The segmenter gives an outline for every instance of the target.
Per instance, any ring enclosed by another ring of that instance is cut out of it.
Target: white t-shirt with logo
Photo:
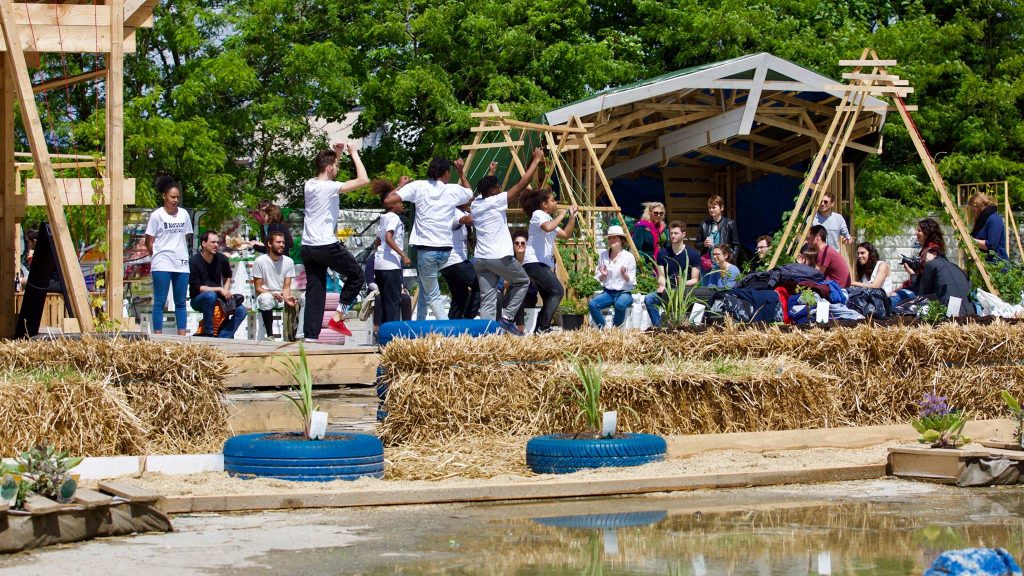
[[[453,245],[448,259],[442,269],[458,264],[464,261],[468,260],[468,226],[459,221],[469,213],[457,209],[452,224],[452,237]]]
[[[189,256],[187,248],[187,235],[193,233],[191,220],[187,212],[179,207],[174,215],[168,214],[164,208],[160,207],[151,213],[146,229],[145,235],[154,237],[151,270],[163,272],[189,272]]]
[[[416,209],[415,219],[410,239],[410,245],[438,248],[452,248],[452,235],[451,222],[457,211],[457,207],[466,203],[472,198],[472,191],[457,184],[448,184],[438,181],[416,180],[402,187],[397,192],[403,201],[415,203]]]
[[[559,226],[546,233],[540,226],[552,220],[552,216],[543,210],[534,210],[529,223],[527,244],[523,263],[542,263],[553,269],[555,265],[554,256],[554,245]]]
[[[471,205],[471,209],[477,234],[475,257],[483,259],[499,259],[514,254],[511,236],[507,223],[508,197],[508,192],[503,192],[486,198],[481,196],[476,198]]]
[[[380,246],[375,255],[374,270],[399,270],[403,268],[401,256],[390,247],[386,241],[387,232],[392,230],[395,243],[404,251],[405,226],[400,217],[393,212],[387,212],[381,216],[378,225],[377,237],[380,241]]]
[[[259,278],[263,280],[263,287],[273,292],[279,292],[283,290],[284,282],[285,278],[295,278],[295,269],[294,262],[290,257],[283,255],[275,262],[268,254],[264,254],[256,258],[253,265],[252,274],[253,278]]]
[[[331,180],[319,180],[314,178],[306,181],[304,188],[305,213],[302,236],[302,244],[306,246],[324,246],[339,242],[336,235],[339,210],[339,193],[342,183]]]

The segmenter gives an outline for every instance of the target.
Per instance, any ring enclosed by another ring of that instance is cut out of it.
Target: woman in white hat
[[[603,285],[604,291],[590,299],[589,310],[593,323],[599,327],[604,327],[606,323],[602,311],[609,306],[614,306],[613,324],[620,327],[625,321],[626,313],[631,307],[633,303],[632,291],[636,281],[636,261],[632,253],[623,247],[626,236],[621,226],[614,225],[609,227],[606,236],[608,249],[600,252],[595,278]]]

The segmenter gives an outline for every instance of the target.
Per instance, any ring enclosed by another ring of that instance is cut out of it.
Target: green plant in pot
[[[934,448],[955,448],[971,442],[971,439],[962,433],[964,427],[968,420],[967,415],[962,411],[952,408],[948,405],[946,397],[925,393],[922,399],[918,404],[918,418],[912,420],[911,424],[921,435],[918,442],[930,444]]]
[[[572,381],[566,384],[569,388],[569,399],[578,409],[577,418],[585,423],[586,429],[582,432],[551,434],[534,437],[528,441],[526,449],[526,463],[535,473],[567,473],[589,468],[634,466],[665,459],[666,441],[659,436],[633,433],[616,433],[614,425],[605,426],[605,413],[602,409],[601,397],[607,370],[601,358],[576,355],[568,358],[572,373]]]
[[[353,480],[363,477],[383,478],[384,469],[383,445],[375,435],[347,432],[326,432],[327,414],[319,411],[313,396],[314,378],[304,346],[300,343],[298,358],[286,355],[281,361],[287,369],[277,371],[283,376],[290,378],[294,384],[293,391],[298,397],[282,394],[296,409],[302,420],[302,433],[257,433],[234,436],[225,442],[223,450],[225,472],[237,476],[261,476],[293,481],[310,481]]]
[[[1005,389],[1001,391],[1001,397],[1007,409],[1010,413],[1015,424],[1014,439],[1016,444],[1024,449],[1024,409],[1016,398]]]
[[[77,483],[70,475],[70,470],[82,462],[83,457],[70,457],[67,452],[59,450],[49,445],[38,445],[33,448],[20,454],[16,459],[17,465],[17,473],[20,477],[20,483],[26,484],[26,488],[39,495],[60,502],[68,502],[73,496],[77,488]]]

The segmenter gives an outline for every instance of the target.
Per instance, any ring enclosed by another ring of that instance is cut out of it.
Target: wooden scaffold
[[[956,206],[916,125],[909,113],[916,110],[916,106],[906,105],[903,99],[914,91],[908,81],[888,71],[898,63],[894,60],[881,60],[873,49],[866,48],[857,60],[840,60],[840,66],[853,68],[852,72],[842,74],[850,83],[826,86],[827,89],[843,90],[844,94],[836,108],[837,112],[805,179],[795,205],[785,226],[781,240],[775,248],[769,267],[775,267],[784,252],[796,256],[811,224],[811,217],[842,161],[845,149],[851,145],[850,136],[860,114],[874,108],[864,104],[868,96],[890,99],[894,105],[886,107],[886,111],[898,113],[909,133],[910,137],[934,188],[960,237],[962,247],[966,247],[989,291],[998,295]],[[802,223],[800,235],[794,233],[798,223]]]
[[[618,219],[624,229],[628,227],[613,193],[610,182],[604,173],[597,151],[607,144],[593,144],[589,126],[574,115],[566,124],[554,126],[517,120],[510,117],[511,113],[491,103],[482,111],[472,113],[472,117],[479,119],[479,125],[471,128],[474,138],[473,143],[462,146],[462,151],[467,151],[466,174],[482,175],[492,160],[502,163],[505,157],[500,152],[507,152],[511,158],[506,167],[502,187],[507,189],[514,170],[521,176],[527,171],[522,158],[528,158],[533,147],[543,147],[553,177],[558,178],[559,208],[568,208],[575,204],[579,209],[580,226],[587,230],[592,239],[595,229],[595,214],[607,213]],[[567,271],[556,250],[557,275],[563,283],[567,281]],[[568,243],[576,249],[593,249],[585,237]],[[627,234],[628,245],[639,262],[639,256],[631,237]],[[597,205],[603,198],[607,198],[609,206]]]
[[[0,169],[3,191],[3,209],[0,215],[0,296],[0,337],[12,337],[15,331],[15,255],[21,242],[17,232],[26,206],[44,205],[54,238],[58,264],[63,272],[69,304],[83,333],[93,331],[95,325],[84,280],[65,216],[65,206],[101,204],[107,206],[107,257],[106,309],[109,320],[123,323],[123,205],[134,203],[134,181],[124,179],[123,54],[135,51],[135,29],[152,26],[152,13],[157,0],[99,0],[88,5],[72,0],[66,2],[28,3],[0,0],[0,26],[3,32],[0,61],[0,127]],[[96,80],[105,80],[106,110],[105,158],[78,163],[85,155],[50,154],[34,94]],[[102,55],[106,66],[74,76],[33,80],[31,68],[39,66],[41,53],[87,53]],[[19,189],[19,167],[15,160],[14,101],[18,102],[37,178],[27,180],[24,192]],[[54,169],[87,166],[104,170],[101,183],[91,178],[57,178]],[[52,163],[54,157],[73,161]],[[102,200],[93,201],[101,191]]]

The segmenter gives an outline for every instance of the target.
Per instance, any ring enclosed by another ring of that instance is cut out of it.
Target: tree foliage
[[[839,77],[838,59],[856,57],[866,45],[901,63],[897,71],[916,88],[908,103],[918,104],[917,125],[949,183],[1008,179],[1015,204],[1024,200],[1024,53],[1021,49],[1024,9],[1017,0],[777,0],[768,3],[742,0],[366,0],[183,0],[157,5],[154,28],[137,31],[137,51],[126,63],[126,157],[128,174],[137,179],[140,202],[154,204],[153,181],[162,172],[182,180],[186,205],[206,208],[215,220],[236,214],[265,197],[283,197],[298,204],[313,152],[325,144],[323,133],[307,117],[338,122],[357,106],[361,109],[355,135],[381,134],[379,145],[363,154],[373,176],[408,170],[420,175],[432,155],[452,155],[470,138],[471,112],[493,101],[524,119],[611,86],[763,50],[833,77]],[[929,209],[939,206],[904,128],[892,120],[885,129],[886,154],[868,163],[858,189],[859,206],[869,212],[859,222],[879,232],[898,209]],[[50,95],[51,144],[62,149],[102,147],[102,88],[93,86]],[[85,55],[62,60],[46,57],[42,74],[51,76],[91,69],[100,57]],[[374,205],[376,200],[363,193],[346,201]]]

